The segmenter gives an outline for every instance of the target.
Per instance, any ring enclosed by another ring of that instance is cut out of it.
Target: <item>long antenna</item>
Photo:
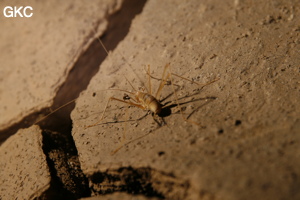
[[[108,56],[108,52],[105,46],[102,41],[98,36],[97,38],[103,48],[107,54]]]
[[[40,119],[38,120],[34,123],[35,125],[42,121],[57,111],[66,106],[76,101],[77,99],[78,98],[74,99],[65,104],[64,104],[61,106],[57,108],[51,112]]]
[[[142,80],[135,71],[132,66],[127,60],[121,53],[122,52],[117,51],[117,52],[125,62],[130,68],[133,72],[137,78],[138,78],[144,88],[145,85],[144,82]],[[103,48],[107,54],[107,55],[109,54],[107,49],[100,38],[101,37],[97,37],[97,39],[100,43]],[[95,35],[97,35],[97,33],[95,29],[94,30]],[[145,86],[146,90],[148,90],[147,87],[146,88]]]

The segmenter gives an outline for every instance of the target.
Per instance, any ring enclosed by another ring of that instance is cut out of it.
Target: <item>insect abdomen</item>
[[[143,106],[149,110],[156,114],[159,114],[161,111],[161,105],[156,98],[151,95],[146,93],[138,92],[138,95],[137,95],[140,101],[141,103],[142,101]]]

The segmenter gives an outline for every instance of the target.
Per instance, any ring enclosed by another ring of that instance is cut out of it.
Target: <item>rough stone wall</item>
[[[101,39],[111,51],[78,99],[70,119],[61,117],[60,122],[72,122],[72,135],[70,129],[59,129],[60,125],[52,118],[47,118],[40,124],[43,136],[43,151],[46,156],[51,178],[52,185],[39,196],[43,198],[58,197],[55,193],[59,191],[71,198],[90,197],[94,199],[119,199],[121,194],[130,199],[299,199],[300,152],[298,146],[300,139],[299,99],[300,95],[300,60],[299,56],[300,20],[300,8],[297,1],[219,1],[215,0],[203,1],[169,1],[149,0],[135,12],[142,12],[135,17],[131,16],[129,26],[129,32],[114,40],[124,27],[126,17],[135,6],[126,1],[121,5],[119,14],[111,15],[106,11],[107,29]],[[158,98],[163,106],[163,112],[158,116],[154,116],[134,105],[129,106],[128,102],[135,103],[133,90],[147,91],[155,96],[163,77],[165,68],[169,74]],[[73,71],[80,62],[86,63],[95,58],[102,47],[84,48],[80,45],[73,51],[79,51],[93,49],[97,54],[80,54]],[[72,82],[65,84],[66,91],[71,90],[78,85]],[[103,120],[97,123],[100,119],[107,104],[107,108]],[[207,83],[215,80],[212,84],[204,86],[198,83]],[[111,96],[125,102],[113,100],[108,101]],[[86,32],[93,33],[92,28],[86,27]],[[87,44],[99,44],[98,39]],[[11,144],[7,140],[0,148]],[[85,74],[87,70],[79,70],[80,74]],[[59,188],[53,188],[54,183],[58,183]],[[70,112],[64,112],[69,117]],[[95,39],[92,33],[91,40]]]

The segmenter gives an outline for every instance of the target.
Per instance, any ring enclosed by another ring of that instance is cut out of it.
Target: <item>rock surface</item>
[[[28,115],[51,105],[58,90],[64,82],[69,72],[80,55],[91,43],[106,27],[105,17],[107,12],[112,12],[118,1],[110,1],[98,0],[88,4],[83,3],[78,1],[52,1],[45,3],[37,3],[34,1],[27,1],[27,5],[30,5],[33,9],[33,16],[30,18],[10,18],[0,17],[1,28],[0,57],[1,62],[0,85],[0,130],[5,129]],[[24,6],[22,2],[0,1],[1,12],[7,6]]]
[[[46,158],[41,147],[42,145],[42,138],[41,131],[37,125],[30,128],[21,130],[13,136],[8,139],[0,148],[0,158],[1,156],[0,165],[0,199],[4,200],[13,199],[31,199],[38,197],[50,187],[50,181],[51,179],[49,169],[47,165]]]
[[[72,114],[74,139],[79,155],[82,170],[88,177],[95,191],[99,193],[110,191],[132,190],[129,186],[131,182],[125,177],[135,177],[139,185],[147,185],[134,193],[145,193],[152,191],[155,195],[171,199],[298,199],[300,195],[296,188],[300,186],[298,178],[300,171],[299,154],[299,100],[299,7],[295,3],[253,3],[242,1],[189,1],[184,3],[180,1],[152,1],[147,2],[141,15],[134,20],[129,34],[101,66],[99,73],[93,78],[88,88],[79,99],[76,107]],[[86,128],[98,121],[110,97],[128,99],[124,91],[107,89],[133,90],[129,83],[136,88],[143,86],[149,87],[145,68],[150,64],[153,95],[158,87],[164,68],[168,62],[173,73],[191,80],[204,83],[219,78],[219,80],[203,88],[186,80],[173,76],[173,83],[176,90],[175,95],[170,84],[164,86],[161,100],[172,112],[158,122],[145,111],[134,106],[127,109],[127,104],[116,101],[110,101],[103,121],[92,127]],[[189,122],[184,121],[176,106],[176,94],[184,112]],[[111,155],[121,145],[123,140],[125,144],[115,154]],[[199,123],[195,125],[191,121]]]
[[[256,2],[235,0],[183,1],[170,1],[148,0],[139,16],[134,18],[126,37],[111,41],[115,43],[105,61],[101,64],[99,72],[92,78],[88,87],[80,96],[72,113],[73,131],[59,130],[60,124],[48,126],[42,125],[43,143],[39,142],[41,132],[36,126],[21,131],[1,145],[1,183],[9,181],[10,185],[1,184],[0,196],[4,199],[37,197],[44,199],[57,199],[59,192],[75,199],[170,199],[300,199],[300,152],[299,148],[300,136],[299,100],[300,96],[300,26],[300,7],[296,0],[287,2],[279,1]],[[122,31],[127,14],[119,15],[112,20],[110,14],[120,7],[122,11],[136,6],[112,1],[81,5],[79,1],[72,3],[67,1],[63,5],[52,3],[36,5],[35,19],[30,23],[24,19],[0,19],[4,27],[22,22],[25,28],[12,26],[12,33],[2,32],[6,38],[18,38],[1,43],[1,53],[8,56],[20,55],[20,61],[1,57],[11,68],[1,68],[0,82],[1,129],[51,103],[59,85],[65,83],[65,90],[59,95],[66,96],[79,85],[81,78],[90,70],[81,70],[79,78],[72,82],[65,81],[65,75],[77,61],[74,68],[81,68],[97,57],[99,48],[92,48],[95,37],[103,31],[107,23],[106,39],[115,37],[114,33]],[[110,101],[102,121],[98,122],[111,96],[126,102],[133,98],[130,92],[136,89],[146,91],[158,97],[164,107],[160,118],[137,107],[118,101]],[[33,184],[21,175],[28,170],[29,177],[35,177],[38,170],[29,164],[22,164],[22,170],[17,163],[25,163],[35,155],[46,179],[38,184]],[[169,65],[167,73],[172,73],[161,90],[161,95],[156,95],[165,69]],[[19,41],[33,41],[40,36],[45,43],[27,43],[18,49]],[[85,49],[95,50],[93,55],[82,55]],[[27,31],[39,26],[39,32],[31,32],[32,39]],[[32,72],[42,70],[33,66],[45,66],[42,74]],[[33,129],[35,133],[33,138],[26,137]],[[58,20],[67,13],[70,17],[65,20]],[[35,186],[37,190],[28,189],[27,185]],[[70,120],[66,118],[57,118],[61,122]],[[206,83],[217,80],[203,87],[200,83]],[[25,32],[19,35],[16,30],[20,29]],[[15,187],[16,194],[8,193]],[[19,160],[15,159],[15,155],[21,155]],[[28,151],[20,152],[25,146]],[[23,80],[29,84],[24,87]],[[12,50],[5,53],[7,47]]]

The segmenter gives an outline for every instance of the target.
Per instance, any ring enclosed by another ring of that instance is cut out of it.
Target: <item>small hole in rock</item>
[[[95,91],[92,95],[94,98],[96,95]]]
[[[190,145],[194,145],[196,143],[196,139],[192,139],[190,142]]]
[[[242,123],[241,120],[236,120],[235,122],[235,126],[238,126]]]
[[[163,151],[161,151],[157,153],[159,154],[157,155],[161,156],[165,154],[165,152]]]
[[[224,130],[223,129],[219,129],[218,131],[218,135],[219,133],[220,135],[224,133]]]

